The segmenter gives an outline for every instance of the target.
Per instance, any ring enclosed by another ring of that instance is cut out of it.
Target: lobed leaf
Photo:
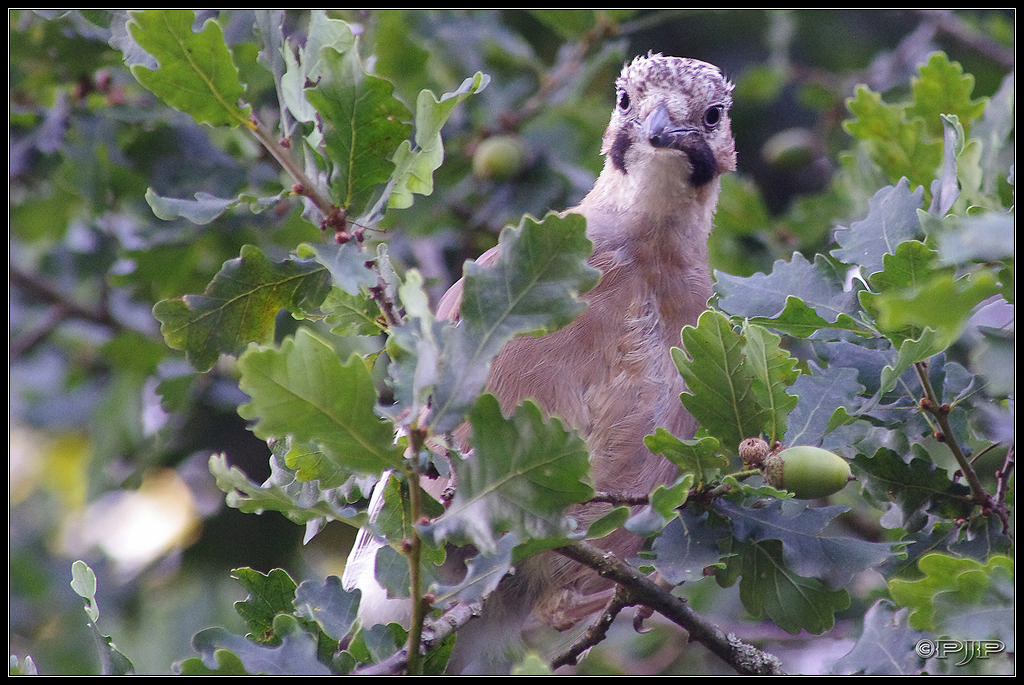
[[[663,579],[672,584],[701,580],[708,575],[710,569],[718,565],[721,557],[720,540],[728,535],[728,529],[722,525],[716,525],[709,517],[707,512],[696,513],[689,508],[680,509],[676,516],[653,542],[653,549],[655,556],[653,564]]]
[[[910,628],[907,623],[907,609],[897,609],[888,599],[879,599],[864,614],[862,632],[851,650],[834,664],[831,673],[836,674],[855,674],[867,676],[880,675],[913,675],[922,674],[923,660],[915,649],[922,639],[928,638],[929,634]]]
[[[937,137],[942,136],[942,127],[941,116],[953,115],[965,124],[965,132],[969,133],[969,123],[983,114],[986,108],[987,98],[972,99],[975,82],[974,75],[964,72],[960,64],[949,59],[948,55],[942,52],[934,52],[919,69],[918,76],[911,81],[912,99],[906,110],[909,116],[917,116],[926,122],[930,134]]]
[[[379,272],[371,268],[376,262],[356,243],[351,241],[344,243],[302,243],[297,249],[297,253],[300,257],[314,259],[328,269],[333,284],[352,296],[362,295],[362,288],[370,288],[378,285]]]
[[[898,347],[906,340],[919,339],[924,328],[936,331],[935,349],[924,359],[946,348],[956,340],[965,328],[968,318],[979,304],[999,291],[997,278],[991,271],[981,270],[959,275],[950,267],[941,269],[935,262],[935,253],[914,240],[900,245],[896,255],[887,256],[885,270],[876,274],[869,280],[873,291],[861,291],[860,298],[863,305],[874,317],[879,329]]]
[[[773,439],[780,438],[784,433],[785,417],[797,400],[784,390],[796,377],[793,367],[794,360],[778,346],[780,338],[757,326],[745,324],[742,333],[735,332],[724,314],[709,310],[700,316],[696,327],[688,326],[682,330],[683,349],[671,349],[673,360],[686,382],[688,390],[681,395],[681,402],[700,424],[702,431],[718,439],[724,450],[734,454],[740,441],[747,437],[766,435]]]
[[[495,396],[487,394],[481,396],[469,414],[474,451],[473,458],[453,463],[459,490],[442,516],[423,528],[424,537],[437,545],[443,540],[459,544],[473,543],[484,555],[493,555],[498,548],[498,538],[503,533],[511,531],[521,540],[536,538],[556,538],[563,544],[572,527],[564,512],[567,505],[585,501],[593,496],[593,488],[585,482],[589,473],[588,450],[580,438],[565,430],[558,418],[545,422],[538,406],[530,401],[520,405],[511,417],[505,419]]]
[[[280,309],[307,310],[318,307],[329,290],[329,275],[322,265],[309,261],[288,259],[273,263],[256,246],[242,246],[240,257],[226,262],[201,295],[187,295],[181,298],[160,301],[153,308],[154,315],[161,323],[161,331],[168,346],[185,351],[193,367],[199,371],[206,371],[214,365],[221,354],[239,355],[250,342],[264,343],[272,339],[275,319]]]
[[[422,275],[414,268],[407,272],[405,280],[398,288],[399,299],[405,311],[405,320],[399,325],[390,327],[387,348],[390,360],[389,370],[389,380],[393,394],[393,406],[388,410],[398,423],[405,425],[419,421],[425,408],[429,405],[431,395],[437,382],[442,358],[442,343],[445,324],[436,320],[430,308]]]
[[[158,61],[159,67],[153,70],[140,64],[132,66],[131,71],[138,81],[172,107],[191,115],[197,123],[218,126],[248,126],[251,109],[248,104],[239,104],[245,93],[219,24],[213,19],[207,20],[199,33],[192,30],[196,14],[190,10],[146,10],[131,13],[128,29],[139,45]]]
[[[228,199],[219,198],[204,192],[196,192],[193,200],[161,197],[151,188],[146,190],[146,200],[157,217],[167,221],[183,218],[197,225],[206,225],[238,205],[246,204],[254,213],[277,206],[281,200],[281,195],[262,198],[246,195]]]
[[[323,520],[340,520],[355,526],[365,522],[365,515],[349,504],[349,494],[357,498],[362,495],[350,476],[341,483],[333,483],[329,478],[300,480],[296,471],[280,466],[277,455],[270,458],[271,476],[262,484],[252,482],[244,472],[236,467],[230,466],[223,455],[214,455],[210,457],[209,467],[219,489],[226,493],[226,505],[246,513],[262,513],[268,511],[276,511],[297,524],[314,525]],[[323,476],[322,470],[316,474]]]
[[[775,327],[775,319],[790,310],[789,316],[793,316],[792,298],[797,298],[804,303],[797,315],[807,317],[807,307],[829,326],[854,330],[858,328],[853,317],[859,316],[860,310],[855,289],[843,288],[844,277],[836,272],[836,268],[820,255],[811,263],[799,253],[795,253],[789,262],[781,260],[776,261],[770,274],[758,273],[744,278],[716,272],[715,291],[717,295],[717,306],[723,311],[735,316],[747,318],[760,317],[773,320],[765,323]],[[797,322],[806,327],[807,322],[805,318]]]
[[[95,573],[85,562],[78,560],[72,564],[72,575],[71,588],[84,601],[88,627],[98,647],[101,675],[132,675],[136,672],[132,663],[123,653],[119,651],[112,639],[101,632],[97,623],[99,616],[99,609],[96,597],[97,585]]]
[[[847,314],[837,314],[835,321],[831,322],[821,317],[798,297],[790,295],[786,297],[784,309],[774,317],[764,316],[752,316],[747,319],[750,323],[775,329],[785,334],[801,337],[821,337],[820,333],[825,329],[846,330],[862,335],[870,334],[866,327]]]
[[[882,171],[891,182],[906,177],[914,187],[927,186],[933,178],[942,156],[942,140],[928,139],[926,122],[922,118],[909,116],[903,104],[885,104],[880,95],[864,87],[859,87],[855,96],[846,102],[853,118],[843,123],[845,127],[867,151],[869,157]]]
[[[356,621],[359,602],[359,592],[346,592],[342,587],[340,579],[336,576],[329,576],[321,580],[305,580],[294,591],[294,605],[296,615],[316,622],[325,634],[336,640],[345,637]]]
[[[498,540],[494,552],[490,554],[478,553],[466,561],[466,574],[455,584],[445,584],[439,581],[430,588],[436,598],[436,605],[445,607],[456,601],[468,603],[480,602],[490,594],[513,568],[513,553],[518,540],[514,532],[503,536]]]
[[[1015,216],[1011,213],[987,213],[974,216],[967,216],[940,231],[936,230],[929,234],[935,238],[938,262],[943,265],[959,265],[974,262],[998,262],[1015,258]]]
[[[330,669],[317,658],[318,641],[316,636],[301,629],[293,617],[285,615],[275,620],[275,630],[281,637],[280,644],[271,646],[258,644],[246,638],[229,633],[226,629],[217,627],[205,629],[194,636],[192,645],[200,654],[199,660],[188,660],[181,665],[180,669],[183,673],[194,674],[213,672],[220,674],[238,674],[239,667],[247,675],[279,675],[284,676],[307,675],[331,675]]]
[[[437,433],[448,432],[461,422],[468,408],[484,388],[492,359],[506,342],[519,335],[539,335],[553,331],[571,322],[586,307],[579,295],[595,285],[600,272],[586,263],[593,247],[585,235],[585,219],[579,215],[558,216],[552,213],[539,222],[527,215],[517,227],[504,229],[499,240],[497,261],[489,267],[472,262],[466,264],[459,325],[446,325],[443,330],[442,354],[433,401],[432,428]]]
[[[1013,599],[1014,595],[1013,560],[1005,556],[994,556],[983,563],[974,559],[953,557],[941,554],[927,554],[917,562],[925,577],[912,581],[896,579],[889,581],[889,590],[897,605],[911,608],[909,623],[912,628],[943,634],[954,634],[959,639],[973,640],[994,639],[1013,640]]]
[[[812,366],[810,373],[801,374],[787,390],[797,401],[786,419],[787,428],[783,441],[787,445],[804,445],[821,446],[838,411],[845,410],[851,414],[856,413],[860,403],[858,399],[865,387],[858,382],[858,371],[853,368],[836,366],[820,369]]]
[[[825,530],[833,519],[849,509],[844,506],[812,507],[801,501],[772,499],[765,502],[758,501],[756,506],[743,506],[721,498],[714,505],[715,510],[730,521],[734,538],[746,543],[776,540],[780,542],[785,566],[801,576],[819,578],[832,587],[846,586],[857,573],[880,564],[895,553],[891,543],[873,543],[846,536],[830,534]]]
[[[836,229],[835,238],[840,247],[832,250],[830,254],[845,264],[859,266],[864,276],[868,276],[882,269],[885,255],[893,254],[901,243],[919,237],[922,231],[918,211],[922,205],[922,187],[911,192],[907,179],[903,178],[896,185],[881,189],[870,199],[868,213],[863,220],[851,223],[850,227]]]
[[[785,631],[794,634],[804,630],[818,635],[832,628],[835,621],[835,614],[849,607],[851,598],[845,589],[830,590],[817,579],[803,577],[792,571],[784,561],[781,541],[769,539],[745,544],[734,540],[728,550],[732,555],[724,559],[732,569],[731,573],[739,576],[739,594],[744,607],[755,618],[767,617]],[[719,583],[728,582],[729,573],[718,573]]]
[[[655,434],[645,436],[644,444],[653,452],[662,455],[678,466],[682,474],[692,474],[698,485],[704,485],[718,479],[728,466],[728,461],[721,453],[718,440],[712,437],[689,440],[681,440],[662,428],[657,428]]]
[[[323,122],[322,136],[326,161],[330,166],[330,194],[333,202],[352,216],[365,210],[376,188],[390,179],[395,167],[390,158],[411,131],[410,114],[407,108],[393,96],[393,84],[364,72],[354,49],[341,54],[328,47],[321,51],[322,67],[319,81],[306,91],[306,96]]]
[[[279,83],[280,97],[289,114],[299,122],[312,123],[316,121],[317,111],[307,98],[307,87],[320,81],[329,70],[329,60],[335,56],[344,54],[355,48],[355,37],[347,21],[329,18],[324,10],[311,10],[309,24],[305,40],[298,44],[287,38],[282,48],[284,64]]]
[[[875,499],[879,506],[895,506],[900,515],[898,519],[891,522],[893,527],[911,525],[911,521],[922,512],[930,512],[955,518],[964,513],[966,506],[962,499],[966,491],[964,486],[955,484],[945,470],[937,467],[932,460],[918,455],[907,462],[898,454],[887,448],[880,448],[872,456],[858,455],[853,461],[853,465],[866,494]]]
[[[402,141],[393,159],[396,168],[393,177],[394,181],[389,200],[390,207],[401,209],[410,207],[413,202],[413,194],[430,195],[433,191],[433,174],[441,165],[444,159],[444,149],[441,130],[455,107],[468,97],[482,91],[489,82],[489,76],[479,72],[473,77],[465,79],[459,88],[439,98],[428,90],[422,90],[417,98],[414,141]]]
[[[328,472],[333,467],[355,474],[374,474],[401,464],[401,451],[394,445],[390,424],[380,419],[374,411],[377,396],[373,380],[364,361],[354,354],[343,364],[334,349],[305,328],[300,328],[293,337],[286,339],[279,348],[251,348],[239,359],[240,387],[252,399],[238,408],[240,416],[256,421],[252,428],[255,434],[264,439],[290,437],[302,444],[313,446],[322,452]]]
[[[293,608],[296,586],[294,580],[282,569],[275,569],[265,574],[250,568],[237,568],[232,571],[232,577],[249,593],[246,599],[235,603],[235,609],[246,622],[251,637],[258,643],[274,642],[273,629],[274,618],[280,613],[290,613]]]
[[[797,402],[797,397],[786,391],[801,374],[795,367],[796,359],[781,347],[781,338],[762,327],[745,321],[740,331],[745,341],[745,355],[750,372],[755,380],[752,384],[752,396],[754,401],[764,409],[765,425],[761,431],[773,441],[785,435],[787,418]]]
[[[658,485],[649,495],[649,503],[638,511],[630,516],[623,524],[626,530],[642,536],[650,536],[658,534],[668,523],[675,518],[678,508],[684,505],[694,485],[694,478],[692,474],[687,474],[668,485]],[[590,528],[588,535],[593,534]]]

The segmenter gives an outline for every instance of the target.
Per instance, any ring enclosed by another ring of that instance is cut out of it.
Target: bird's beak
[[[713,154],[700,131],[693,128],[674,124],[667,110],[659,104],[644,120],[641,126],[642,134],[652,147],[677,150],[687,154],[691,163],[691,182],[698,187],[711,180],[718,173],[718,166]]]
[[[653,147],[681,149],[680,145],[683,138],[697,134],[693,129],[680,127],[674,125],[668,112],[665,107],[659,105],[647,116],[642,125],[642,132],[645,138]]]

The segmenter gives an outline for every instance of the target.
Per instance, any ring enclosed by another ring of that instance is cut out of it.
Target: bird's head
[[[725,172],[734,170],[736,165],[735,147],[728,114],[732,101],[732,85],[716,66],[698,60],[651,54],[637,58],[625,66],[616,82],[616,103],[603,142],[602,152],[611,166],[618,172],[641,182],[644,177],[670,178],[694,189],[700,189]]]

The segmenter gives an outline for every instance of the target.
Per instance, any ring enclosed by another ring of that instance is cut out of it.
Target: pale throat
[[[609,162],[605,165],[590,195],[600,197],[600,204],[614,211],[638,212],[655,216],[660,216],[683,213],[694,218],[703,218],[708,214],[702,210],[710,209],[712,213],[717,202],[720,184],[717,178],[700,187],[693,187],[689,180],[691,171],[685,157],[676,151],[659,151],[641,156],[631,156],[625,173]]]

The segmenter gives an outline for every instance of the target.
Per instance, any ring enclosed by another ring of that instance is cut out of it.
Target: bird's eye
[[[620,111],[626,111],[630,108],[631,102],[629,94],[624,90],[619,90],[617,97],[617,105]]]
[[[724,109],[718,105],[710,107],[705,113],[703,120],[704,125],[710,129],[714,128],[720,123]]]

